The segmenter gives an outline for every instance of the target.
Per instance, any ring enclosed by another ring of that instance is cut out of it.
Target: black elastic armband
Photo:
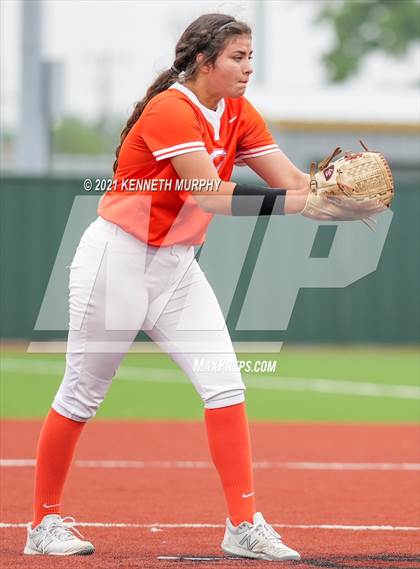
[[[237,184],[234,189],[232,194],[231,209],[232,216],[257,216],[280,215],[284,215],[284,203],[287,190],[283,189],[246,186]]]

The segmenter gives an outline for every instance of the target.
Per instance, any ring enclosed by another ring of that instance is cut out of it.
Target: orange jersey
[[[114,177],[114,183],[119,190],[106,193],[101,200],[98,209],[98,214],[144,242],[157,247],[178,244],[200,245],[204,242],[206,230],[213,215],[202,210],[192,198],[189,188],[179,188],[179,178],[169,159],[178,155],[199,151],[206,151],[214,163],[221,180],[229,181],[235,163],[240,165],[245,158],[263,155],[280,150],[262,118],[245,97],[234,99],[222,99],[214,112],[201,104],[195,94],[177,82],[169,88],[151,99],[123,142],[118,159],[118,167]]]

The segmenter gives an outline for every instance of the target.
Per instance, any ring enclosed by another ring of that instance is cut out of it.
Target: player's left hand
[[[311,163],[310,190],[302,215],[314,219],[332,221],[362,220],[372,229],[372,222],[370,216],[383,212],[391,204],[394,193],[394,188],[392,175],[388,162],[381,153],[368,150],[365,145],[361,142],[364,152],[346,152],[344,156],[332,163],[332,159],[342,152],[340,148],[336,148],[332,154],[318,164],[318,171],[315,163]]]

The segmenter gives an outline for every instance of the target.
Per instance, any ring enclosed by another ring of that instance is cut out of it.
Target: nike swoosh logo
[[[52,508],[60,506],[60,502],[59,504],[48,505],[44,503],[43,506],[43,508]]]
[[[234,122],[237,118],[237,116],[232,117],[231,119],[229,119],[228,123],[230,124]]]
[[[243,492],[242,496],[243,498],[247,498],[252,496],[256,493],[254,492],[253,492],[249,494],[244,494]]]

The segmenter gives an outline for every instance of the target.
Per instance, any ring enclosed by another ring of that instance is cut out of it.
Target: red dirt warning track
[[[81,527],[82,533],[95,544],[97,552],[91,557],[56,558],[22,556],[26,530],[19,527],[1,527],[2,568],[77,568],[114,569],[191,567],[264,567],[271,566],[316,568],[420,568],[419,530],[397,528],[419,528],[420,471],[412,465],[419,462],[419,430],[414,426],[253,423],[251,429],[254,452],[257,506],[270,523],[286,525],[278,529],[286,542],[302,553],[303,563],[272,563],[241,560],[218,560],[202,562],[158,560],[158,556],[223,556],[219,547],[223,534],[223,527],[176,527],[180,524],[224,524],[225,506],[217,474],[211,466],[203,424],[194,422],[130,422],[97,420],[88,425],[83,434],[65,492],[62,514],[74,516],[78,522],[137,524],[143,527]],[[30,521],[33,483],[33,466],[22,463],[7,467],[3,461],[0,469],[2,502],[0,522],[14,524]],[[41,423],[37,421],[4,421],[1,433],[1,459],[33,459]],[[353,529],[320,529],[321,525],[346,526],[391,526],[391,530]],[[149,524],[175,524],[173,527],[149,528]],[[130,461],[123,465],[102,461]],[[348,470],[348,463],[356,464],[357,470]],[[335,470],[331,470],[331,462],[338,463]],[[187,466],[178,461],[192,461]]]

